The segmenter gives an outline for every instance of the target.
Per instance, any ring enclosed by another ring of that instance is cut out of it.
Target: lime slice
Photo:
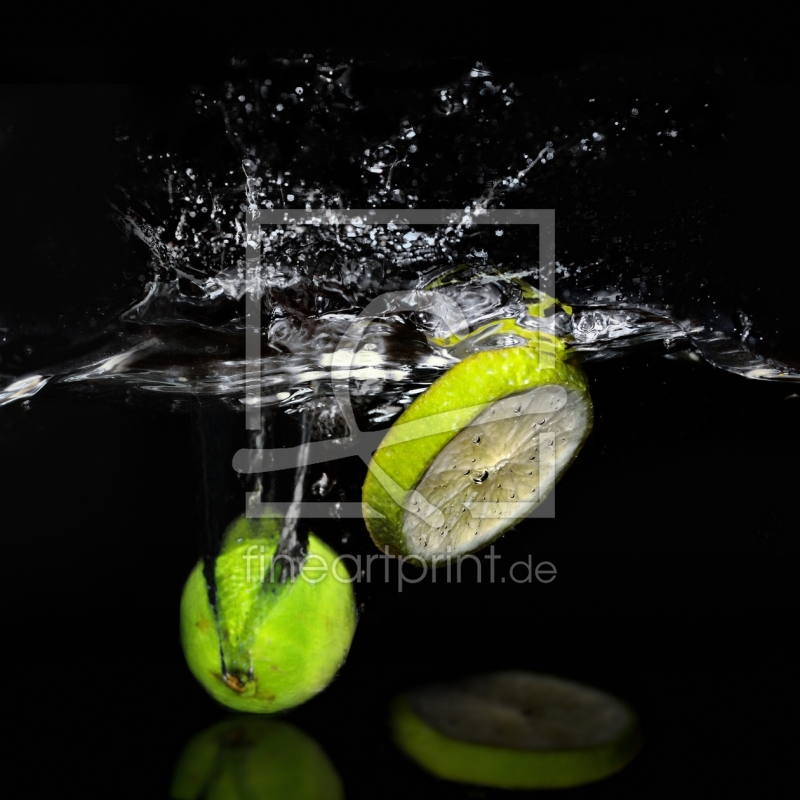
[[[621,700],[600,690],[552,676],[523,672],[501,672],[467,679],[448,686],[434,685],[413,690],[397,698],[391,710],[391,729],[396,744],[420,766],[439,777],[476,785],[515,789],[530,789],[571,787],[602,779],[622,769],[640,749],[641,741],[636,713]]]
[[[573,460],[592,427],[592,408],[585,377],[578,367],[565,358],[565,345],[557,337],[530,333],[528,345],[479,351],[456,364],[416,399],[389,430],[371,460],[362,495],[364,517],[373,540],[381,549],[435,566],[488,545],[540,505]]]

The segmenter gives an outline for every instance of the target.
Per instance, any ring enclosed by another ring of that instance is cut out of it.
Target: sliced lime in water
[[[459,362],[420,395],[390,429],[372,458],[362,494],[366,524],[375,543],[396,555],[413,556],[434,566],[486,546],[540,505],[576,455],[592,427],[592,408],[585,377],[578,367],[565,358],[565,345],[554,336],[532,335],[527,346],[479,351]]]
[[[464,783],[512,789],[536,789],[570,787],[600,780],[622,769],[638,751],[642,743],[636,714],[624,701],[597,689],[549,675],[515,671],[489,674],[446,685],[434,685],[415,689],[399,697],[392,706],[391,727],[394,741],[411,759],[436,776]]]

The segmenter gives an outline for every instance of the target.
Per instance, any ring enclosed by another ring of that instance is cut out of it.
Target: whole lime
[[[234,710],[263,713],[277,712],[301,704],[324,689],[332,681],[349,652],[356,625],[356,610],[350,575],[333,550],[314,535],[309,536],[307,554],[298,578],[281,582],[280,571],[287,566],[274,559],[279,539],[280,522],[277,518],[251,519],[237,519],[226,532],[222,548],[214,566],[215,586],[213,607],[201,561],[196,565],[185,586],[181,603],[181,640],[188,667],[214,699]]]

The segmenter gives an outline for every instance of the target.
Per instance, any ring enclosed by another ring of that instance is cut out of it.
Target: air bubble
[[[438,110],[443,114],[448,115],[459,110],[461,106],[458,102],[452,90],[448,89],[441,89],[438,93],[435,103]]]

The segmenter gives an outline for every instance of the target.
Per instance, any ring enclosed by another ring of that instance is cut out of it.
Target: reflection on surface
[[[296,727],[285,722],[259,719],[235,718],[220,722],[192,738],[183,750],[175,769],[170,794],[175,800],[259,800],[263,798],[280,798],[284,800],[338,800],[344,796],[341,780],[332,763],[316,742]]]

